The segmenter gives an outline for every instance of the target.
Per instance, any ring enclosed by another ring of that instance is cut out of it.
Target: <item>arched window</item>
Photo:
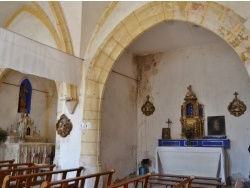
[[[32,91],[32,87],[29,80],[28,79],[24,79],[21,84],[20,87],[19,94],[18,111],[20,113],[24,113],[29,114],[31,109],[31,101]]]

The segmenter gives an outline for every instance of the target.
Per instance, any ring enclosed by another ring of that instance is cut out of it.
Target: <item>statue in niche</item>
[[[198,103],[196,95],[192,90],[192,89],[191,85],[187,87],[188,90],[185,97],[185,101],[181,107],[181,116],[180,121],[182,125],[182,130],[189,130],[190,128],[194,130],[194,135],[192,135],[192,138],[197,138],[195,139],[202,138],[204,135],[204,107],[203,105]]]
[[[24,140],[25,136],[26,128],[27,124],[27,120],[25,114],[23,113],[21,113],[21,116],[18,122],[18,135],[20,140]]]
[[[22,84],[20,88],[19,99],[19,107],[21,112],[26,113],[27,113],[27,104],[28,90],[25,83],[23,84]]]

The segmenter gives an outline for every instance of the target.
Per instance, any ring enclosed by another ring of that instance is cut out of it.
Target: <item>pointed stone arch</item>
[[[85,83],[86,85],[84,111],[84,120],[87,128],[83,130],[84,132],[84,137],[82,137],[81,163],[87,166],[94,168],[98,171],[100,167],[100,138],[101,106],[103,93],[108,76],[112,70],[112,68],[116,61],[126,48],[139,36],[149,29],[163,22],[175,20],[190,22],[208,29],[219,36],[231,46],[241,59],[250,75],[249,61],[250,53],[250,33],[244,26],[244,19],[230,9],[215,2],[185,2],[181,1],[171,2],[163,2],[150,2],[141,7],[133,12],[120,22],[104,41],[97,51],[90,64],[87,78]]]

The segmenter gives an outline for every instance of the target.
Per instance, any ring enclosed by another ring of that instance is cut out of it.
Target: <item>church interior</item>
[[[248,180],[250,176],[250,49],[250,2],[242,1],[114,1],[0,1],[0,111],[1,129],[8,132],[7,140],[0,142],[0,161],[13,159],[17,162],[33,162],[41,164],[55,164],[57,170],[84,167],[83,175],[115,169],[111,182],[118,182],[140,174],[158,173],[219,178],[224,186],[234,187],[239,179]]]

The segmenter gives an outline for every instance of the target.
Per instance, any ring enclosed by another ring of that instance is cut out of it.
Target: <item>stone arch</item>
[[[133,12],[120,22],[108,36],[99,48],[91,61],[86,81],[86,85],[84,111],[84,121],[86,124],[86,129],[83,130],[84,134],[82,138],[82,142],[81,161],[84,165],[94,168],[96,171],[100,170],[100,138],[101,106],[103,93],[108,76],[110,73],[114,64],[122,53],[133,41],[147,30],[162,22],[174,20],[185,21],[190,22],[208,29],[218,35],[232,47],[245,65],[250,76],[250,67],[248,70],[250,46],[250,33],[243,25],[245,20],[233,11],[226,7],[214,2],[177,2],[150,2],[139,8]]]

